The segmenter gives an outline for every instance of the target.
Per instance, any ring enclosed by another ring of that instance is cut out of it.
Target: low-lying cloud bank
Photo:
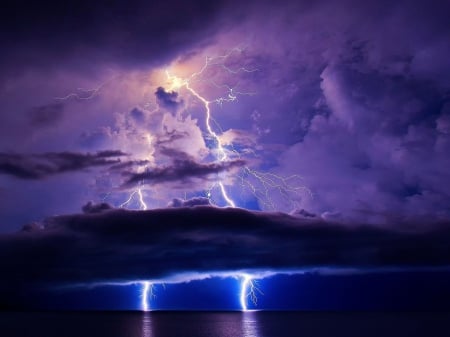
[[[60,285],[125,282],[136,280],[160,280],[182,274],[221,273],[257,270],[279,271],[319,268],[370,270],[382,268],[402,268],[445,267],[450,265],[450,227],[448,223],[410,224],[397,224],[396,230],[364,225],[345,226],[314,217],[293,216],[281,213],[255,212],[239,209],[204,206],[169,208],[144,211],[134,211],[113,208],[105,203],[99,206],[90,204],[84,207],[84,213],[51,217],[42,222],[24,226],[22,231],[0,236],[0,258],[2,262],[2,277],[0,284],[3,289]]]

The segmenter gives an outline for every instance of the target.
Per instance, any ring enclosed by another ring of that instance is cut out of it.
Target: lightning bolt
[[[205,80],[218,88],[226,89],[226,93],[224,96],[209,100],[198,92],[192,85],[197,79],[201,79],[209,66],[219,66],[227,72],[231,74],[237,74],[241,72],[251,73],[258,70],[241,67],[234,69],[227,66],[225,62],[233,53],[239,53],[244,50],[240,48],[232,48],[227,54],[215,57],[207,57],[204,64],[201,69],[187,78],[181,78],[172,74],[166,69],[165,73],[169,84],[169,91],[177,90],[184,88],[200,101],[204,107],[205,113],[205,122],[208,138],[214,140],[215,148],[215,157],[220,163],[232,158],[241,158],[241,154],[231,145],[230,149],[226,148],[221,140],[220,135],[212,127],[211,123],[214,122],[222,134],[221,126],[212,118],[211,109],[211,104],[214,103],[221,105],[226,102],[232,102],[236,101],[239,95],[252,95],[255,93],[237,91],[232,87],[226,84],[219,84],[211,80]],[[273,197],[273,191],[277,191],[281,197],[289,203],[291,208],[299,208],[296,202],[292,201],[291,194],[299,195],[305,193],[312,197],[310,190],[303,184],[301,175],[293,175],[286,177],[272,173],[262,172],[255,170],[246,165],[238,176],[241,182],[241,187],[246,190],[250,191],[255,198],[260,201],[265,208],[272,209],[277,209]],[[236,207],[236,204],[227,191],[223,182],[219,181],[211,186],[206,192],[206,196],[211,200],[212,190],[217,187],[228,206]]]
[[[299,175],[291,175],[286,177],[269,172],[263,172],[252,169],[247,166],[245,166],[239,176],[241,185],[245,189],[250,191],[266,208],[274,210],[277,208],[273,199],[273,192],[277,191],[282,198],[290,204],[291,208],[298,208],[299,206],[296,202],[292,201],[291,194],[299,195],[305,193],[311,197],[313,196],[310,190],[302,182],[303,178]],[[254,182],[249,178],[254,178],[255,182]]]
[[[222,196],[228,204],[229,205],[234,208],[236,206],[233,200],[229,197],[224,185],[223,184],[222,182],[219,182],[220,189],[222,194]]]
[[[105,87],[112,82],[116,80],[119,76],[116,75],[109,79],[103,82],[99,85],[96,87],[91,89],[81,88],[77,88],[76,92],[74,92],[70,93],[65,96],[61,97],[55,97],[55,100],[64,101],[71,99],[78,100],[76,101],[90,100],[98,96],[103,89]]]
[[[202,105],[205,113],[205,138],[210,139],[210,148],[216,161],[221,162],[251,154],[257,158],[257,154],[251,150],[236,150],[233,144],[224,144],[221,138],[223,132],[221,127],[212,115],[212,105],[217,104],[221,106],[225,103],[237,102],[239,96],[256,94],[252,92],[245,92],[237,90],[237,84],[233,86],[225,83],[218,83],[209,75],[208,70],[213,67],[233,76],[244,73],[253,73],[259,69],[242,66],[236,66],[234,61],[229,62],[230,58],[243,52],[244,48],[236,47],[221,56],[206,56],[203,64],[199,70],[192,73],[186,77],[178,77],[166,68],[164,72],[167,82],[167,87],[169,91],[184,89]],[[245,165],[236,176],[238,183],[243,191],[249,191],[264,209],[277,210],[277,200],[282,200],[288,204],[290,208],[299,208],[298,204],[292,196],[305,193],[312,197],[312,192],[302,183],[302,177],[298,175],[284,176],[256,170]],[[99,95],[107,85],[119,76],[115,76],[92,89],[79,88],[76,92],[55,99],[62,100],[74,99],[79,100],[89,100]],[[227,206],[236,207],[237,203],[233,199],[227,189],[226,184],[221,177],[222,174],[218,174],[217,180],[205,191],[206,197],[212,201],[213,195],[213,190],[217,191]],[[127,199],[119,207],[129,207],[135,200],[140,210],[145,210],[149,208],[145,200],[145,191],[143,180],[129,195]],[[224,92],[218,97],[208,99],[197,87],[197,83],[206,83]],[[149,162],[154,164],[154,150],[147,158]],[[147,137],[150,144],[150,148],[153,149],[152,143],[153,137],[149,133]],[[155,112],[161,108],[155,103],[156,107],[150,112]],[[281,196],[281,199],[276,199],[274,195]],[[147,165],[143,169],[148,169]]]
[[[253,72],[258,70],[256,69],[249,69],[242,67],[233,70],[224,63],[234,52],[242,52],[242,49],[238,48],[234,48],[227,53],[227,54],[215,57],[207,57],[203,66],[199,71],[194,73],[186,79],[181,78],[169,73],[170,72],[166,69],[165,73],[170,86],[169,87],[169,91],[177,90],[184,87],[186,89],[201,102],[205,110],[205,123],[208,136],[216,144],[215,153],[216,160],[223,162],[229,159],[226,148],[224,146],[219,136],[219,134],[214,131],[211,125],[212,120],[210,104],[214,102],[221,105],[225,102],[232,102],[236,100],[238,95],[251,95],[254,93],[246,93],[237,91],[232,87],[225,84],[221,85],[218,84],[213,81],[208,81],[218,88],[225,88],[227,93],[225,96],[217,98],[211,101],[207,99],[191,86],[191,84],[197,77],[201,77],[204,73],[212,64],[220,67],[229,73],[236,74],[240,72]],[[221,180],[218,184],[222,197],[230,207],[236,207],[235,203],[229,195],[223,183]],[[207,191],[207,197],[211,199],[211,190],[217,185],[215,184]]]
[[[148,207],[144,199],[142,188],[138,188],[133,191],[132,191],[130,195],[126,201],[119,205],[120,208],[123,208],[131,203],[135,195],[137,195],[141,211],[142,210],[146,210],[149,208]]]
[[[141,187],[144,183],[144,181],[141,181],[139,185],[141,186],[133,190],[127,200],[118,206],[122,208],[130,204],[133,199],[133,198],[137,194],[140,207],[138,207],[142,210],[147,210],[148,206],[145,201],[143,193],[142,187]],[[146,159],[150,162],[153,162],[153,158],[154,150],[148,154],[148,155]],[[152,135],[148,134],[146,138],[150,146],[152,145],[153,139]],[[144,170],[148,168],[148,165],[145,165]]]
[[[259,70],[243,67],[233,68],[227,65],[227,61],[232,54],[243,52],[241,48],[234,48],[224,55],[213,57],[207,56],[201,69],[185,78],[176,76],[166,69],[164,73],[166,77],[169,91],[179,90],[183,88],[202,105],[205,112],[205,129],[206,137],[212,141],[212,152],[216,161],[221,162],[237,158],[250,153],[257,157],[254,151],[243,152],[235,149],[232,144],[224,143],[221,138],[223,132],[219,124],[213,118],[211,108],[214,103],[220,106],[226,103],[236,102],[241,95],[252,95],[256,93],[239,91],[236,86],[218,83],[208,78],[206,72],[209,67],[218,67],[229,74],[236,75],[242,73],[251,73]],[[272,191],[276,191],[287,200],[291,200],[290,195],[305,192],[312,194],[302,183],[302,177],[298,175],[283,176],[268,172],[262,172],[245,166],[237,177],[242,188],[249,191],[267,208],[276,209]],[[258,295],[262,293],[253,277],[247,274],[241,274],[237,276],[241,281],[241,287],[239,299],[242,311],[248,311],[248,300],[257,305]],[[111,79],[92,89],[86,89],[80,88],[75,92],[62,97],[57,97],[56,100],[91,100],[101,93],[112,79]],[[144,181],[141,181],[124,202],[119,207],[126,207],[136,199],[141,210],[147,210],[148,206],[145,200]],[[219,179],[206,190],[206,195],[211,201],[213,189],[217,189],[220,193],[227,206],[236,207],[236,203],[231,197],[224,182]],[[141,310],[146,311],[151,310],[150,300],[154,296],[154,284],[149,281],[141,281]],[[216,88],[226,91],[223,95],[209,100],[195,85],[199,82],[207,82]],[[148,161],[154,164],[154,151],[148,155]],[[149,148],[152,148],[152,136],[148,135]],[[156,103],[156,107],[152,112],[158,111],[160,107]],[[148,169],[147,165],[143,169]],[[150,107],[149,103],[145,106]]]
[[[139,200],[142,210],[147,210],[148,208],[147,204],[145,202],[143,197],[142,190],[143,189],[139,188],[137,190],[137,195],[138,193]]]
[[[95,88],[89,89],[81,88],[77,88],[78,91],[70,93],[65,96],[61,97],[55,97],[55,100],[66,101],[72,99],[79,101],[90,100],[94,98],[99,95],[102,90],[109,84],[117,79],[120,75],[117,75],[103,82]],[[143,192],[141,186],[131,192],[127,200],[118,206],[121,208],[125,207],[131,203],[135,195],[139,196],[138,197],[139,207],[142,210],[147,210],[148,206],[144,199]],[[147,140],[151,143],[152,139],[150,135],[149,135]],[[108,197],[109,193],[103,198],[105,199]],[[139,185],[143,185],[142,181]],[[149,103],[145,106],[148,107]],[[151,111],[154,112],[155,110]]]
[[[211,115],[210,104],[212,103],[202,96],[194,89],[190,85],[190,81],[182,79],[172,75],[166,70],[166,74],[169,81],[172,83],[171,90],[178,88],[185,87],[188,91],[202,103],[205,109],[206,114],[206,118],[205,122],[208,134],[215,141],[216,147],[216,158],[221,162],[227,161],[228,157],[226,151],[220,139],[218,134],[212,129],[211,124]],[[235,202],[231,199],[226,190],[222,182],[219,182],[220,190],[223,198],[227,203],[230,207],[235,207]],[[197,74],[201,74],[201,72],[193,74]],[[210,191],[207,195],[210,196]]]
[[[261,290],[257,287],[257,283],[256,282],[251,276],[247,274],[243,274],[242,276],[241,274],[242,281],[241,285],[240,300],[241,310],[245,312],[246,311],[248,311],[247,300],[248,298],[252,301],[254,305],[257,305],[257,295],[258,293],[262,295],[263,294]]]
[[[143,281],[145,282],[142,282],[141,303],[141,307],[142,311],[147,311],[151,310],[149,303],[150,302],[149,298],[155,297],[154,290],[154,286],[151,282],[147,281]]]

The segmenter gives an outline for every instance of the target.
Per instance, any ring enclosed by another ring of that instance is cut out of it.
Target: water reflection
[[[142,321],[142,331],[141,336],[144,337],[153,337],[152,327],[152,323],[151,319],[150,312],[143,312]]]
[[[259,337],[258,327],[257,314],[256,312],[248,311],[244,312],[242,312],[242,336],[245,337]]]

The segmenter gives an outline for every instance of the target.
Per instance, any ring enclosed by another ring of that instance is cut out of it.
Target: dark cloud
[[[195,161],[186,159],[182,159],[174,161],[172,165],[158,168],[148,168],[145,172],[139,173],[126,172],[124,174],[127,178],[125,185],[127,186],[131,186],[137,183],[152,184],[157,184],[173,182],[189,182],[195,179],[208,180],[211,175],[235,169],[245,165],[245,161],[241,160],[234,160],[215,163],[199,163]]]
[[[308,218],[316,218],[317,216],[316,214],[309,212],[304,209],[297,209],[291,212],[290,211],[290,215],[299,217]]]
[[[4,1],[0,17],[0,29],[5,53],[0,56],[4,63],[25,66],[33,65],[54,65],[55,61],[60,62],[69,58],[76,54],[95,62],[116,62],[133,66],[137,64],[161,62],[161,58],[167,57],[187,44],[196,42],[205,38],[204,33],[220,12],[224,3],[220,1],[214,2],[199,0],[188,3],[176,0],[153,2],[134,0],[124,3],[120,1],[71,1],[63,5],[57,1],[45,0],[37,4],[31,1]],[[80,66],[80,57],[76,57],[75,66]]]
[[[159,142],[158,152],[162,155],[167,157],[174,161],[194,161],[195,159],[191,156],[185,152],[178,149],[166,146],[165,143],[170,143],[174,140],[180,139],[180,138],[185,136],[185,133],[181,134],[177,132],[170,135],[167,141],[163,140],[160,144]]]
[[[161,112],[140,109],[155,101],[155,87],[163,85],[147,75],[179,61],[183,76],[199,69],[205,56],[219,56],[237,45],[245,48],[226,59],[212,60],[209,68],[191,84],[212,103],[219,96],[226,97],[228,88],[235,92],[251,92],[255,95],[239,95],[233,104],[211,105],[211,127],[219,133],[226,146],[258,160],[251,168],[284,176],[300,175],[313,196],[267,193],[274,203],[259,203],[288,212],[294,207],[307,209],[319,215],[342,220],[396,224],[397,219],[433,216],[450,220],[450,103],[450,64],[447,59],[450,52],[450,2],[443,0],[428,2],[411,0],[389,1],[324,0],[278,1],[246,1],[245,5],[222,1],[109,2],[105,1],[84,1],[66,3],[7,1],[0,12],[2,51],[0,55],[1,143],[5,152],[17,143],[20,152],[54,151],[54,143],[64,149],[80,143],[91,151],[102,149],[110,142],[117,142],[130,153],[141,156],[149,146],[142,138],[148,130],[154,139],[156,162],[162,164],[177,156],[159,148],[165,146],[188,151],[195,134],[199,150],[189,153],[197,158],[206,158],[201,151],[214,145],[214,140],[201,137],[200,130],[205,130],[203,106],[185,90],[175,93],[160,88],[156,93]],[[30,115],[20,113],[33,111],[36,124],[47,125],[58,118],[58,105],[42,106],[43,102],[76,91],[84,97],[115,73],[124,73],[98,92],[92,100],[80,100],[79,104],[66,104],[61,128],[46,129],[32,137],[23,137],[29,130]],[[179,119],[163,119],[168,107],[175,109],[182,98],[186,104]],[[42,192],[27,192],[27,197],[11,198],[11,204],[32,204]],[[162,181],[165,174],[185,174],[180,170],[162,167],[149,178]],[[120,111],[127,111],[126,122],[115,122],[113,116]],[[68,203],[60,198],[51,205],[57,213]],[[12,169],[21,176],[30,176],[29,172],[20,166]],[[9,182],[18,196],[22,190],[15,182]],[[243,193],[239,204],[249,204],[248,195]],[[135,165],[130,163],[119,163],[118,171]],[[3,163],[3,173],[12,171],[9,163]],[[258,71],[248,73],[239,70],[241,66]],[[48,192],[59,190],[59,186],[48,186]],[[137,124],[146,132],[134,133]],[[189,157],[179,157],[187,161],[194,161]],[[88,118],[78,114],[79,108]]]
[[[130,111],[131,118],[132,117],[136,122],[143,123],[145,120],[145,114],[143,110],[136,107]]]
[[[106,127],[100,127],[96,129],[89,131],[83,131],[80,136],[79,139],[79,144],[86,148],[90,148],[97,147],[104,145],[108,140],[111,140],[112,136],[112,132],[110,128]]]
[[[123,170],[132,168],[136,167],[140,167],[148,165],[150,162],[147,160],[130,160],[128,161],[122,161],[118,163],[113,165],[109,168],[111,172],[112,171],[123,171]]]
[[[95,153],[59,152],[26,155],[22,154],[6,153],[0,153],[0,174],[10,175],[16,178],[33,180],[46,178],[46,177],[67,172],[80,171],[93,167],[104,166],[110,166],[120,162],[119,157],[127,155],[120,151],[111,150],[109,151],[102,151]]]
[[[181,139],[190,137],[188,132],[181,132],[177,130],[173,129],[175,130],[168,131],[166,126],[165,131],[164,135],[159,136],[157,142],[156,140],[156,144],[160,147],[159,152],[164,153],[162,152],[166,152],[165,156],[166,155],[171,156],[170,151],[170,149],[164,144],[169,144]]]
[[[186,200],[178,198],[174,198],[168,205],[168,207],[174,208],[185,207],[206,206],[211,206],[211,200],[205,197],[193,197],[195,198],[188,199]]]
[[[55,103],[53,104],[45,105],[33,108],[30,112],[30,121],[33,126],[47,126],[52,125],[58,122],[62,118],[64,110],[64,105],[61,103]]]
[[[100,213],[107,210],[113,209],[113,208],[110,204],[106,203],[102,203],[96,204],[90,201],[82,207],[82,211],[86,214]]]
[[[259,136],[257,146],[266,149],[281,145],[286,147],[277,153],[263,155],[267,163],[272,159],[279,166],[275,172],[285,177],[297,173],[315,197],[292,195],[296,203],[285,203],[282,197],[273,196],[276,208],[288,212],[299,205],[318,214],[339,215],[348,220],[395,223],[396,219],[404,217],[432,216],[450,219],[450,185],[449,164],[450,140],[447,130],[449,112],[450,68],[444,57],[450,53],[450,21],[441,12],[450,10],[448,0],[426,3],[419,1],[367,1],[351,1],[299,1],[272,6],[265,3],[242,25],[258,32],[249,51],[254,57],[258,70],[255,74],[259,101],[252,106],[252,131]],[[274,12],[269,20],[264,13],[265,6]],[[248,105],[238,113],[248,116]],[[221,125],[231,125],[227,119]],[[267,43],[274,47],[267,50]]]
[[[307,268],[357,268],[361,270],[390,267],[409,268],[428,266],[442,267],[450,265],[450,228],[448,223],[434,224],[429,222],[426,229],[418,230],[411,224],[401,224],[397,230],[360,225],[349,228],[319,219],[306,219],[279,213],[254,212],[238,209],[204,206],[137,211],[113,209],[106,205],[97,206],[90,204],[86,213],[47,218],[41,225],[28,226],[25,231],[0,236],[0,258],[2,262],[2,277],[0,281],[4,289],[62,284],[129,281],[147,279],[161,279],[178,274],[189,273],[227,272],[256,269],[263,270],[299,270]]]
[[[167,91],[162,87],[158,87],[155,93],[155,95],[160,106],[172,112],[175,112],[179,107],[182,103],[183,102],[178,99],[178,93],[174,91]]]

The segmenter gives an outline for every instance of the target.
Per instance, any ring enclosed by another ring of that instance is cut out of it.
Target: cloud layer
[[[428,230],[418,229],[412,224],[401,224],[402,229],[393,230],[361,225],[349,228],[316,218],[297,217],[278,213],[251,212],[246,210],[203,206],[172,208],[143,211],[132,211],[112,208],[106,204],[98,205],[90,204],[84,207],[85,213],[48,218],[43,222],[25,226],[21,232],[0,236],[0,257],[2,261],[2,288],[11,289],[49,285],[86,284],[107,282],[125,282],[145,279],[158,280],[188,273],[232,272],[242,270],[301,270],[307,268],[355,268],[361,271],[388,267],[411,268],[430,266],[445,267],[450,265],[450,233],[448,224],[428,223]]]
[[[180,184],[187,184],[194,185],[193,180],[212,180],[211,175],[216,175],[222,172],[230,171],[245,165],[245,161],[241,160],[226,161],[218,163],[199,163],[192,160],[175,160],[173,164],[169,166],[152,169],[148,169],[144,172],[140,173],[123,173],[127,178],[125,186],[133,186],[139,183],[154,185],[164,183],[177,182]]]
[[[141,179],[145,165],[149,184],[143,187],[149,206],[161,207],[180,195],[204,196],[205,185],[185,184],[188,176],[204,181],[223,169],[221,163],[214,163],[216,141],[206,132],[205,105],[184,89],[173,90],[163,71],[184,79],[201,70],[206,59],[210,66],[191,83],[191,87],[210,101],[211,125],[233,158],[241,158],[255,171],[286,177],[297,174],[311,193],[285,193],[278,190],[280,180],[261,183],[247,171],[240,175],[250,181],[228,176],[224,184],[238,206],[289,211],[298,207],[333,220],[392,224],[414,218],[450,220],[450,158],[450,69],[447,57],[450,53],[450,26],[447,14],[450,10],[448,1],[340,1],[248,1],[239,5],[234,1],[169,1],[162,3],[131,0],[128,4],[80,1],[67,7],[47,0],[36,5],[8,1],[0,13],[4,52],[0,57],[0,143],[1,159],[0,194],[8,195],[8,201],[0,207],[0,217],[6,220],[2,232],[17,229],[26,213],[29,220],[67,211],[68,201],[56,196],[41,211],[13,209],[15,205],[32,205],[43,193],[44,188],[31,182],[60,172],[60,167],[51,159],[22,153],[94,153],[110,149],[118,149],[130,155],[128,162],[99,177],[94,175],[82,182],[72,175],[64,174],[73,196],[72,211],[90,199],[101,200],[108,194],[110,204],[121,205],[129,195],[109,193],[121,183],[115,177],[128,166],[132,183]],[[173,163],[168,151],[187,154],[193,161]],[[59,195],[60,183],[47,186],[48,195]],[[80,186],[94,186],[88,194]],[[21,185],[25,179],[31,181],[24,190]],[[153,191],[149,185],[157,182],[159,186]]]
[[[53,175],[70,172],[82,171],[93,167],[110,166],[120,163],[120,158],[127,155],[119,150],[112,150],[110,151],[101,151],[93,154],[87,153],[66,152],[54,153],[33,154],[29,155],[9,153],[0,153],[0,174],[10,175],[16,178],[35,180],[42,179]]]

